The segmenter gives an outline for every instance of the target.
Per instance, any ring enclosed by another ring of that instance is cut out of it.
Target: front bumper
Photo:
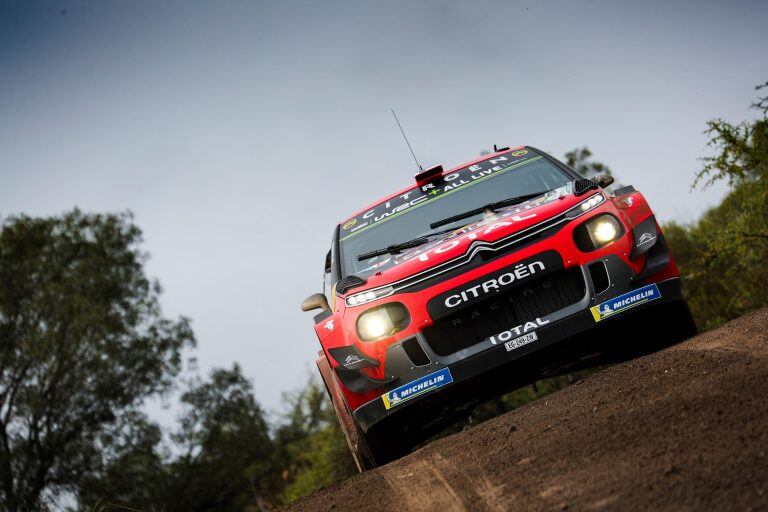
[[[594,293],[594,287],[584,267],[587,289],[584,299],[548,317],[550,322],[536,329],[537,340],[508,352],[503,343],[489,347],[480,347],[471,354],[462,354],[460,358],[431,356],[430,365],[398,368],[405,374],[391,388],[448,368],[452,382],[433,391],[429,391],[394,406],[386,407],[384,398],[373,400],[357,408],[353,413],[356,421],[364,432],[396,429],[404,437],[422,437],[443,427],[481,402],[532,382],[544,376],[553,375],[586,366],[585,359],[598,353],[607,363],[606,354],[617,359],[625,358],[627,353],[649,351],[667,339],[663,336],[656,338],[648,334],[659,324],[658,315],[660,311],[683,307],[687,311],[679,278],[673,278],[657,284],[660,298],[641,304],[596,322],[591,307],[642,286],[631,272],[623,274],[619,266],[611,272],[612,286],[602,293]],[[394,362],[398,360],[390,354],[387,359]],[[403,350],[398,344],[391,350]]]

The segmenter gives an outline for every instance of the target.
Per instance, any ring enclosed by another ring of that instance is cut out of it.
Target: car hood
[[[495,214],[451,232],[446,233],[425,244],[395,255],[384,255],[373,261],[369,270],[374,273],[366,277],[366,285],[349,291],[355,294],[363,290],[390,284],[464,255],[477,241],[494,242],[561,214],[590,196],[574,196],[570,184],[532,200],[510,207],[498,210]]]

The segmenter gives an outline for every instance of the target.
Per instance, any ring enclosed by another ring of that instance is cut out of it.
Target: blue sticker
[[[449,368],[444,368],[401,386],[382,395],[381,397],[387,410],[400,404],[405,401],[443,386],[453,381]]]
[[[595,321],[597,322],[631,308],[651,301],[660,298],[661,294],[656,284],[654,283],[632,291],[611,299],[591,308],[590,309]]]

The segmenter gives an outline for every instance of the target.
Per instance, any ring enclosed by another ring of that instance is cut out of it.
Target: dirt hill
[[[331,510],[490,511],[531,510],[768,510],[768,317],[768,307],[663,351],[606,369],[563,390],[470,429],[439,440],[402,459],[317,492],[290,505],[287,510],[304,511]],[[664,325],[647,325],[648,337],[664,336]]]

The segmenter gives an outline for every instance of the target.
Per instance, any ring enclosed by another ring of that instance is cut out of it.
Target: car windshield
[[[342,224],[339,237],[342,276],[353,274],[364,277],[398,263],[395,254],[384,254],[358,262],[359,255],[424,236],[444,231],[452,227],[459,228],[482,218],[482,213],[467,217],[434,229],[430,228],[430,223],[469,211],[487,204],[509,198],[550,191],[567,185],[573,179],[560,169],[529,149],[519,149],[498,155],[446,175],[444,180],[414,188],[353,217]]]

